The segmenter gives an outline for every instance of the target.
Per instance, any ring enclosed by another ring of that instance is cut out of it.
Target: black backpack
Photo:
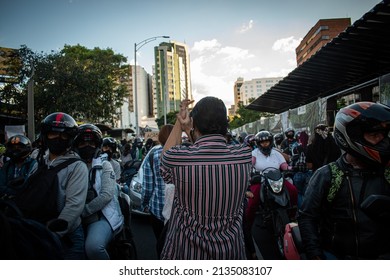
[[[42,223],[45,223],[58,217],[59,213],[58,206],[58,192],[59,188],[58,183],[58,172],[69,165],[82,159],[76,158],[71,158],[53,167],[48,169],[46,165],[39,165],[37,170],[27,179],[21,193],[14,197],[14,202],[26,218],[34,219]]]

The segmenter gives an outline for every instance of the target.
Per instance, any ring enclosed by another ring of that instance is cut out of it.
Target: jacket
[[[298,222],[303,244],[307,257],[311,259],[318,256],[325,259],[323,251],[328,251],[340,259],[377,259],[390,253],[390,239],[388,238],[390,227],[389,221],[370,216],[363,211],[359,205],[371,194],[378,194],[390,196],[390,185],[386,180],[383,171],[373,170],[357,170],[347,163],[342,155],[336,162],[338,166],[344,173],[340,186],[333,200],[329,202],[327,198],[331,184],[332,173],[328,165],[323,166],[315,172],[309,182],[301,208],[299,212]]]
[[[99,211],[102,213],[109,223],[113,231],[117,230],[119,228],[123,225],[124,219],[120,207],[118,199],[118,189],[116,183],[115,174],[112,166],[109,160],[103,160],[101,156],[97,158],[93,159],[91,168],[96,168],[96,175],[94,181],[93,187],[96,191],[97,195],[93,200],[86,204],[82,216],[86,217]]]
[[[59,211],[60,213],[58,218],[66,220],[68,223],[68,227],[66,231],[58,233],[62,236],[69,232],[73,232],[81,223],[81,214],[84,208],[88,187],[88,169],[85,163],[81,160],[73,163],[58,172],[59,193],[58,202]],[[46,154],[45,160],[48,167],[55,166],[70,158],[75,157],[80,158],[77,154],[71,151],[57,158],[50,162]]]

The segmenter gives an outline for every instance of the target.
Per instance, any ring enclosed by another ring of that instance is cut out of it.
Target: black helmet
[[[102,134],[99,128],[92,124],[84,124],[79,127],[78,132],[74,140],[73,146],[75,151],[79,154],[81,158],[87,162],[91,162],[93,158],[99,154],[102,143]],[[83,142],[92,142],[96,145],[94,147],[87,145],[80,147],[78,146]]]
[[[276,145],[280,145],[284,138],[283,133],[278,133],[274,135],[274,141]]]
[[[255,137],[255,139],[257,146],[263,154],[268,155],[269,155],[272,149],[273,145],[273,137],[271,133],[268,131],[264,130],[259,132],[258,132]],[[270,145],[269,146],[265,148],[260,145],[262,141],[269,141],[270,143]]]
[[[76,149],[80,142],[84,141],[93,141],[98,149],[99,148],[100,148],[102,144],[102,133],[98,127],[92,124],[83,124],[78,128],[78,132],[75,138],[74,139],[74,147],[75,145]]]
[[[293,139],[295,135],[295,130],[292,128],[287,128],[284,133],[286,137],[286,138]]]
[[[343,150],[348,153],[365,161],[368,160],[372,163],[379,164],[383,166],[388,166],[390,159],[390,141],[389,137],[390,125],[390,107],[379,103],[365,102],[359,102],[345,107],[340,110],[335,117],[334,136],[336,144]],[[364,140],[364,132],[375,132],[380,131],[384,133],[385,138],[380,143],[373,145]]]
[[[238,139],[240,143],[244,143],[244,141],[245,139],[248,134],[245,132],[241,132],[238,138]]]
[[[65,113],[61,112],[57,112],[49,115],[41,122],[41,138],[45,148],[48,147],[50,152],[57,154],[61,154],[71,147],[73,142],[73,138],[77,133],[78,126],[75,120],[69,115]],[[48,140],[47,135],[50,132],[57,132],[66,134],[68,137],[65,139],[51,141]]]
[[[110,149],[111,147],[112,153],[116,153],[117,151],[117,145],[118,147],[116,140],[114,138],[110,137],[107,137],[103,138],[103,141],[102,146],[108,146]]]
[[[60,112],[56,112],[49,115],[42,121],[41,126],[41,134],[42,136],[46,136],[48,132],[64,132],[70,135],[72,139],[75,135],[76,135],[78,130],[78,126],[75,120],[69,115],[65,113]]]
[[[255,135],[253,134],[248,134],[245,138],[243,144],[244,142],[244,145],[254,148],[256,145],[255,139]]]
[[[142,142],[141,138],[137,137],[133,140],[133,143],[136,147],[141,148],[142,148],[143,144],[143,140]]]
[[[24,159],[30,155],[32,151],[32,145],[30,139],[23,135],[15,135],[11,137],[7,140],[6,146],[6,150],[5,155],[10,158],[14,161],[18,161]]]

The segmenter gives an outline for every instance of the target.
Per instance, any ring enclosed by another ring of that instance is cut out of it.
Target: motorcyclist
[[[286,170],[290,169],[289,165],[288,165],[283,157],[273,146],[273,136],[269,131],[263,130],[256,134],[255,139],[257,145],[257,149],[252,150],[252,166],[258,173],[269,167],[280,168],[280,170]],[[260,203],[260,183],[251,184],[249,190],[253,193],[253,197],[248,201],[248,206],[245,212],[246,217],[248,221],[248,225],[252,227],[253,222]],[[293,185],[285,179],[284,184],[288,191],[290,195],[290,201],[292,205],[297,205],[297,191],[294,185]]]
[[[118,197],[118,191],[115,179],[115,174],[112,166],[107,157],[106,153],[101,154],[102,138],[102,134],[99,128],[92,124],[84,124],[79,127],[78,132],[74,139],[74,149],[78,152],[80,156],[87,164],[89,171],[89,185],[87,199],[81,216],[83,220],[83,224],[86,229],[85,244],[85,252],[88,259],[94,260],[111,259],[106,249],[109,243],[121,229],[124,219],[119,206]]]
[[[313,175],[308,185],[298,219],[303,245],[308,259],[367,259],[390,258],[389,220],[379,218],[379,214],[384,215],[380,207],[381,213],[371,214],[365,212],[362,208],[362,203],[371,194],[390,196],[389,170],[390,150],[390,107],[379,103],[365,102],[359,102],[343,108],[336,114],[334,136],[336,143],[344,152],[335,163],[336,168],[342,172],[336,173],[328,165],[318,169]]]
[[[282,154],[286,161],[287,162],[289,162],[290,159],[290,155],[286,153],[284,153],[282,147],[281,149],[281,144],[284,139],[283,133],[276,133],[273,137],[274,144],[274,148]]]
[[[142,153],[143,142],[140,137],[136,137],[133,142],[132,148],[131,151],[131,155],[134,161],[135,160],[141,160],[141,162],[143,158]]]
[[[30,139],[23,135],[14,135],[8,139],[6,145],[5,156],[11,159],[7,161],[0,170],[0,196],[5,195],[16,195],[23,189],[23,184],[30,174],[32,174],[37,168],[37,161],[30,156],[32,151],[32,145]]]
[[[287,128],[284,133],[284,134],[286,138],[281,142],[280,147],[283,153],[290,155],[288,156],[293,156],[293,150],[294,146],[298,143],[295,137],[295,130],[292,128]]]
[[[236,145],[234,144],[239,144],[239,143],[235,138],[237,135],[237,133],[235,132],[228,131],[225,136],[226,140],[228,144],[231,144]]]
[[[102,153],[106,153],[108,156],[108,160],[111,164],[114,170],[115,176],[117,181],[119,181],[121,176],[121,166],[120,162],[115,159],[114,155],[118,153],[118,145],[115,139],[111,137],[104,137],[102,141],[102,145],[101,149]]]
[[[246,136],[249,134],[245,132],[241,132],[239,136],[238,135],[238,140],[240,144],[243,144]]]
[[[244,140],[243,144],[249,147],[253,150],[257,147],[256,146],[255,135],[253,134],[248,134],[244,139]]]

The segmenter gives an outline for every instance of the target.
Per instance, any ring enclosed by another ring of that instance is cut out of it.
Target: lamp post
[[[136,135],[139,136],[139,132],[138,113],[138,105],[137,86],[137,51],[146,44],[159,38],[171,38],[168,36],[155,36],[134,44],[134,87],[133,89],[134,95],[135,109],[134,107],[135,113],[135,114]]]

